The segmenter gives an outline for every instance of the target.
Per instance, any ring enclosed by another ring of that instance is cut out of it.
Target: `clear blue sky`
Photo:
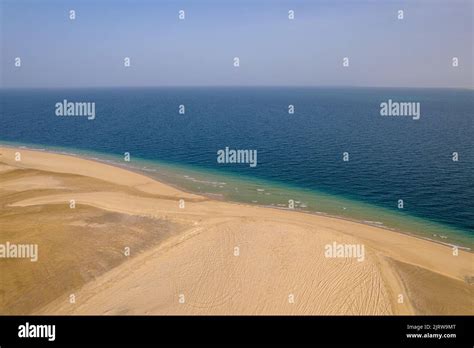
[[[1,87],[163,86],[176,85],[320,85],[411,87],[473,87],[473,0],[418,0],[396,1],[340,0],[168,0],[98,0],[1,0]],[[342,57],[350,57],[350,68],[342,68]],[[14,67],[14,57],[21,57],[23,66],[19,69]],[[186,21],[180,21],[177,14],[180,9],[186,10]],[[404,10],[406,19],[399,21],[396,15],[399,8]],[[240,69],[233,68],[233,59],[237,55],[241,61]],[[76,10],[77,20],[68,20],[69,9]],[[131,68],[123,68],[123,58],[131,57]],[[453,70],[451,63],[454,56],[458,57],[460,66]],[[295,10],[295,21],[287,18],[289,9]]]

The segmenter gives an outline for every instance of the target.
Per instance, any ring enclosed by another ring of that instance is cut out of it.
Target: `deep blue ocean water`
[[[1,90],[0,141],[88,150],[119,155],[129,151],[133,158],[162,161],[257,178],[350,199],[398,212],[397,200],[404,199],[404,213],[455,228],[470,236],[474,236],[474,91],[447,89],[335,88],[247,88],[173,88],[33,89]],[[217,164],[216,151],[227,146],[234,149],[254,149],[258,151],[258,165],[254,168],[244,164],[234,165]],[[418,121],[408,117],[380,117],[380,103],[388,100],[420,102],[422,115]],[[96,117],[93,121],[83,117],[59,117],[55,115],[55,103],[64,101],[96,102]],[[183,116],[177,112],[180,104],[185,105],[186,112]],[[452,152],[459,152],[459,162],[452,162]],[[288,114],[288,104],[295,105],[295,114]],[[343,152],[349,152],[349,162],[342,161]]]

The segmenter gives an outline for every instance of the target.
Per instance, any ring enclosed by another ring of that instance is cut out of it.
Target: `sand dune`
[[[182,191],[131,171],[75,157],[4,147],[0,149],[0,241],[38,243],[40,252],[39,261],[35,263],[24,260],[0,259],[0,312],[10,314],[330,314],[473,314],[473,254],[462,251],[455,257],[450,247],[364,224],[328,217],[212,200]],[[353,258],[330,258],[325,256],[325,246],[333,243],[365,246],[364,261]],[[21,151],[21,163],[14,160],[15,151]],[[179,208],[178,199],[185,199],[185,209]],[[76,209],[69,208],[70,199],[75,199]],[[124,254],[124,248],[130,248],[130,256]],[[74,294],[75,303],[70,303],[70,294]]]

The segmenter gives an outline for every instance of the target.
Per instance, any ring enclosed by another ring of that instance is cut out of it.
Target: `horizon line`
[[[111,89],[115,88],[120,89],[158,88],[356,88],[369,88],[392,89],[442,89],[465,90],[474,90],[474,86],[464,86],[460,87],[456,86],[380,86],[350,85],[159,85],[127,86],[105,85],[100,86],[0,86],[0,90],[4,90],[13,89],[17,90],[24,89]]]

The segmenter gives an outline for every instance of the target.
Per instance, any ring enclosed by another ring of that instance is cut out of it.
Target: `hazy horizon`
[[[437,0],[395,1],[377,3],[369,0],[342,1],[282,0],[230,1],[204,0],[197,3],[187,0],[176,3],[172,1],[126,0],[94,2],[89,0],[75,1],[46,0],[41,2],[29,0],[1,0],[1,88],[215,87],[337,87],[412,88],[473,88],[473,65],[472,2],[468,0],[441,1]],[[240,68],[233,67],[233,57],[240,57]],[[452,67],[452,57],[459,58],[459,67]],[[15,57],[21,57],[21,67],[14,67]],[[124,57],[130,57],[131,67],[124,67]],[[349,57],[349,67],[342,67],[343,57]],[[70,21],[69,10],[76,10],[76,18]],[[404,20],[397,19],[398,10],[404,10]],[[185,20],[178,19],[180,9],[185,10]],[[295,19],[288,19],[288,10],[294,10]]]
[[[201,85],[195,84],[197,85],[145,85],[123,86],[118,85],[116,86],[111,85],[107,86],[106,85],[100,86],[101,85],[89,86],[0,86],[0,90],[17,89],[108,89],[117,88],[115,89],[126,88],[134,89],[147,88],[323,88],[342,89],[347,88],[362,89],[366,88],[367,89],[375,88],[382,89],[433,89],[466,90],[470,90],[474,89],[474,86],[466,87],[454,87],[446,86],[448,87],[440,86],[442,87],[434,86],[435,87],[427,86],[369,86],[347,85]]]

